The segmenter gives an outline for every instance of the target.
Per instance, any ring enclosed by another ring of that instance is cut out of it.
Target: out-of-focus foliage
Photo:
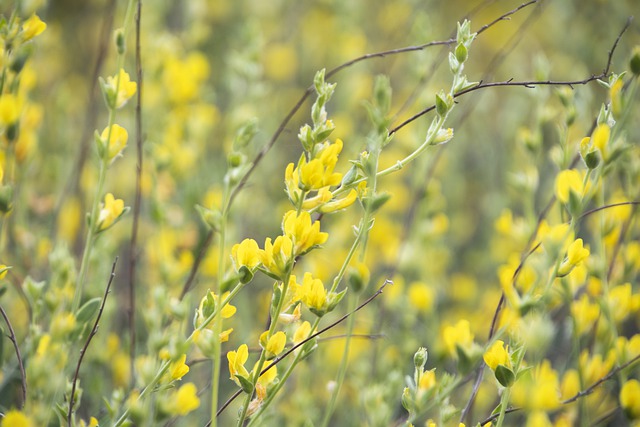
[[[467,425],[487,420],[498,405],[522,408],[511,415],[495,411],[497,423],[565,426],[605,419],[614,425],[639,419],[637,369],[623,369],[576,401],[566,401],[640,354],[640,234],[636,205],[626,204],[590,213],[591,208],[640,200],[640,113],[637,107],[640,31],[634,21],[618,42],[602,85],[588,79],[603,72],[613,45],[629,16],[638,12],[636,1],[539,0],[475,36],[464,38],[465,18],[472,34],[522,3],[517,1],[318,0],[310,3],[287,0],[144,1],[140,29],[142,82],[135,67],[135,1],[25,0],[0,4],[0,133],[2,174],[0,256],[3,293],[0,302],[12,324],[26,370],[27,399],[24,409],[19,365],[11,340],[3,336],[0,348],[0,425],[65,425],[75,368],[98,312],[115,256],[119,256],[116,275],[95,335],[80,368],[71,425],[122,425],[128,419],[138,425],[204,425],[234,391],[245,390],[218,418],[219,425],[235,424],[239,412],[262,425],[457,425],[471,395],[478,369],[485,369]],[[360,311],[292,354],[258,378],[257,369],[365,301],[387,280],[394,282]],[[141,208],[136,247],[131,247],[138,163],[135,112],[138,92],[141,96],[142,137]],[[452,99],[464,76],[470,81],[571,81],[579,83],[486,88]],[[368,58],[323,79],[321,73],[360,56],[457,37],[457,42]],[[271,149],[263,153],[283,121],[309,86],[315,90],[289,120]],[[135,267],[134,330],[130,322],[129,272]],[[388,131],[435,103],[437,108],[386,137]],[[490,339],[489,332],[502,294],[505,300]],[[244,187],[236,185],[255,164]],[[219,399],[211,404],[212,379]]]

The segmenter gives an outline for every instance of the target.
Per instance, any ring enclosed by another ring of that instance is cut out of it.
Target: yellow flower
[[[508,351],[508,346],[506,346],[502,340],[496,340],[486,352],[484,353],[483,358],[488,367],[494,372],[498,366],[498,365],[502,365],[508,368],[511,368],[511,363]]]
[[[587,295],[583,294],[578,301],[574,301],[571,305],[571,313],[576,323],[577,331],[578,334],[582,334],[588,332],[600,315],[600,306],[596,303],[591,303]]]
[[[258,383],[264,386],[266,386],[275,380],[278,372],[276,364],[270,368],[259,377]],[[262,369],[263,369],[271,364],[272,360],[265,360]],[[256,372],[255,371],[257,367],[258,361],[257,361],[253,368],[252,372]]]
[[[236,244],[233,246],[231,251],[234,264],[237,271],[241,266],[245,266],[250,269],[255,268],[260,262],[260,250],[256,241],[252,239],[244,239],[240,244]]]
[[[413,282],[408,289],[408,295],[409,303],[419,311],[429,312],[433,307],[435,300],[435,292],[431,286],[430,288],[427,284],[420,282]]]
[[[569,202],[570,193],[573,192],[580,200],[582,197],[584,189],[582,176],[577,170],[572,169],[561,171],[557,176],[555,182],[555,194],[559,201],[565,204]]]
[[[18,99],[12,94],[4,94],[0,96],[0,125],[5,126],[11,125],[17,121],[20,115],[20,105]]]
[[[622,111],[622,93],[621,91],[624,85],[623,79],[619,78],[615,82],[610,88],[609,94],[611,102],[612,112],[617,121],[619,119]]]
[[[97,427],[99,426],[98,421],[95,417],[90,417],[89,423],[87,424],[84,420],[80,420],[80,426],[83,427]]]
[[[267,353],[267,357],[271,358],[279,354],[283,351],[286,344],[286,334],[282,331],[278,331],[270,337],[266,343],[265,349]],[[264,342],[268,334],[268,331],[266,331],[261,335],[260,340],[261,344],[264,346]]]
[[[3,264],[0,264],[0,280],[5,278],[10,268]]]
[[[293,337],[293,341],[296,345],[297,344],[303,341],[310,335],[311,331],[311,326],[309,322],[308,321],[304,321],[296,330]]]
[[[173,413],[177,415],[185,415],[193,411],[199,407],[200,401],[197,395],[197,389],[194,383],[186,383],[179,388],[175,393],[173,399]]]
[[[326,308],[327,300],[327,293],[321,280],[319,279],[314,279],[311,274],[307,272],[304,274],[302,286],[300,291],[301,293],[301,300],[311,311],[317,314],[322,312]]]
[[[333,195],[329,189],[329,187],[324,187],[318,191],[316,196],[310,198],[306,198],[302,205],[302,209],[306,210],[310,210],[322,206],[333,199]]]
[[[553,410],[560,406],[560,386],[557,372],[553,370],[548,360],[544,360],[541,364],[536,367],[532,372],[530,371],[515,383],[512,390],[513,401],[514,405],[522,406],[532,410]]]
[[[590,253],[589,249],[583,247],[583,242],[581,238],[574,241],[569,247],[567,253],[567,258],[563,262],[558,270],[558,276],[563,277],[570,273],[573,268],[579,265],[586,259],[589,257]]]
[[[170,374],[172,380],[176,380],[180,379],[189,372],[189,366],[185,363],[186,359],[186,354],[183,354],[180,359],[174,362],[169,366],[169,370]]]
[[[457,322],[454,326],[447,326],[443,329],[442,336],[446,351],[451,356],[457,358],[457,347],[464,349],[470,347],[473,343],[474,337],[470,330],[470,324],[468,320],[462,319]]]
[[[97,223],[97,231],[102,231],[112,226],[124,212],[124,203],[122,199],[115,199],[112,193],[107,193],[105,196],[104,202],[98,216]]]
[[[105,86],[104,87],[107,97],[113,108],[122,108],[127,102],[137,91],[137,83],[130,80],[130,75],[121,68],[117,75],[107,77]]]
[[[0,427],[33,427],[34,425],[32,420],[26,415],[22,412],[17,410],[10,410],[5,413],[0,424]]]
[[[418,384],[418,388],[423,391],[427,391],[434,387],[436,383],[435,369],[424,372],[421,377]]]
[[[593,132],[591,136],[591,140],[594,147],[598,149],[601,153],[603,159],[606,160],[607,158],[607,146],[610,138],[611,130],[607,124],[599,124]]]
[[[47,26],[38,16],[34,14],[28,19],[24,23],[22,27],[22,36],[24,41],[27,41],[42,33],[45,30]]]
[[[569,399],[575,396],[580,390],[580,380],[578,371],[574,369],[568,369],[564,374],[561,386],[561,395],[563,399]]]
[[[127,144],[128,136],[126,129],[116,124],[115,124],[110,127],[106,127],[100,135],[100,139],[104,150],[102,155],[106,155],[108,161],[113,161],[116,157],[120,156]]]
[[[294,246],[294,257],[305,253],[314,247],[325,243],[328,238],[328,233],[320,232],[320,221],[312,222],[309,212],[304,211],[297,215],[296,211],[292,210],[286,213],[283,219],[282,227],[285,235],[290,238]]]
[[[260,261],[268,274],[277,279],[283,279],[287,272],[289,264],[294,259],[292,240],[287,235],[283,236],[278,236],[272,244],[271,238],[266,238],[265,243],[265,248],[259,252]]]
[[[346,208],[352,205],[355,201],[357,197],[357,190],[352,189],[347,196],[341,199],[330,201],[321,205],[319,211],[322,213],[330,213],[338,211]]]
[[[227,353],[228,365],[229,363],[230,379],[234,380],[240,387],[240,384],[236,377],[239,376],[248,377],[249,373],[244,366],[248,358],[248,347],[246,344],[242,344],[237,351],[230,351]]]
[[[626,381],[622,387],[620,393],[620,403],[626,414],[632,419],[636,419],[640,418],[640,381],[633,379]]]

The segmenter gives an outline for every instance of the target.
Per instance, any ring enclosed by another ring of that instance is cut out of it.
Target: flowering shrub
[[[555,425],[640,423],[640,406],[637,364],[640,354],[640,230],[637,219],[640,173],[637,95],[640,60],[636,24],[626,19],[633,2],[570,5],[534,0],[508,7],[490,2],[330,2],[195,1],[150,5],[131,0],[73,10],[64,2],[18,1],[0,8],[0,300],[3,336],[0,342],[0,426],[241,425],[454,425]]]

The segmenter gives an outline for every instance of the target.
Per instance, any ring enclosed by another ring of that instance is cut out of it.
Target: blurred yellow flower
[[[137,83],[130,80],[129,74],[122,69],[120,69],[117,75],[107,77],[105,86],[104,86],[108,101],[113,102],[112,107],[115,108],[122,108],[127,102],[137,91]]]
[[[103,146],[105,150],[103,154],[107,156],[107,161],[112,161],[122,153],[127,144],[128,138],[128,132],[122,127],[116,124],[115,124],[110,127],[106,127],[101,134],[100,137]]]
[[[27,41],[42,33],[46,29],[47,25],[35,14],[28,19],[23,23],[22,29],[22,37],[24,41]]]
[[[12,94],[7,93],[0,95],[0,125],[5,126],[11,125],[17,121],[20,115],[20,105],[18,99]]]
[[[414,282],[409,285],[407,293],[409,303],[419,311],[428,312],[433,308],[435,301],[435,292],[433,288],[422,282]]]
[[[571,313],[576,323],[577,333],[582,334],[589,331],[599,317],[600,315],[600,308],[599,304],[590,302],[589,297],[584,293],[580,298],[571,304]]]
[[[122,199],[115,199],[112,193],[107,193],[105,196],[104,202],[98,216],[97,223],[97,231],[102,231],[112,226],[117,219],[124,213],[124,203]]]
[[[442,337],[447,353],[454,358],[458,358],[457,347],[464,349],[470,347],[473,343],[474,335],[471,333],[469,320],[461,319],[454,325],[450,325],[443,328]]]
[[[570,193],[573,192],[578,199],[582,199],[584,189],[582,175],[575,169],[561,171],[557,176],[555,182],[555,194],[559,201],[565,204],[569,202]]]
[[[591,136],[591,140],[594,147],[598,149],[601,153],[603,159],[606,160],[607,158],[607,147],[610,137],[611,131],[610,127],[606,124],[599,124],[593,132]]]
[[[186,359],[186,354],[184,354],[176,361],[171,363],[169,367],[169,371],[171,380],[176,380],[180,379],[189,372],[189,366],[185,363]]]
[[[33,421],[25,414],[21,411],[17,410],[10,410],[5,413],[0,424],[0,427],[34,427]]]
[[[585,260],[589,257],[590,253],[589,249],[583,247],[583,240],[579,238],[569,245],[567,252],[567,257],[560,266],[558,270],[558,276],[563,277],[570,273],[573,269],[575,267],[581,264]]]
[[[551,366],[549,360],[545,360],[533,370],[529,372],[515,383],[512,390],[513,401],[514,405],[522,406],[528,409],[545,411],[555,409],[561,405],[560,400],[560,386],[557,372]]]
[[[293,341],[296,345],[297,344],[301,342],[309,336],[311,332],[311,326],[309,322],[308,321],[304,321],[296,330],[293,337]]]
[[[197,395],[197,389],[194,383],[186,383],[179,388],[175,393],[173,399],[173,413],[177,415],[185,415],[193,411],[199,407],[200,401]]]
[[[620,393],[620,404],[629,418],[634,419],[634,420],[640,418],[640,382],[635,379],[629,379],[622,387]]]

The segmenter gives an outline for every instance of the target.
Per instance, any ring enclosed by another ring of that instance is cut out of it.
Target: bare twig
[[[129,297],[128,314],[130,345],[129,352],[131,377],[130,381],[131,387],[135,383],[134,370],[135,349],[136,339],[135,316],[136,299],[135,296],[135,285],[138,254],[139,256],[137,242],[141,207],[141,203],[143,159],[142,116],[141,112],[143,81],[143,75],[141,59],[140,33],[141,21],[141,0],[138,0],[135,18],[136,45],[135,52],[137,83],[136,107],[135,112],[137,161],[136,168],[136,179],[135,196],[133,210],[133,218],[132,231],[129,249],[129,276],[128,285]]]
[[[81,365],[92,338],[97,334],[99,325],[100,318],[101,318],[110,289],[112,283],[115,277],[115,271],[118,259],[118,257],[116,257],[113,263],[109,278],[103,297],[101,305],[92,329],[83,347],[80,352],[80,356],[76,367],[72,383],[72,387],[69,399],[69,404],[67,418],[68,426],[71,427],[72,423],[73,406],[75,402],[75,393]]]
[[[260,375],[262,375],[289,355],[309,341],[338,325],[367,305],[383,292],[384,288],[388,285],[393,283],[392,281],[387,279],[378,289],[378,290],[352,311],[344,315],[340,318],[324,328],[319,330],[274,359],[272,362],[261,370]],[[217,416],[218,416],[243,392],[240,388],[218,409]],[[208,422],[207,426],[210,426],[211,421]]]
[[[640,201],[628,201],[626,202],[622,202],[611,204],[601,206],[584,212],[578,219],[581,220],[585,217],[597,212],[611,208],[622,206],[631,205],[635,206],[640,205]]]
[[[26,402],[27,389],[27,385],[26,376],[25,372],[22,358],[15,334],[11,323],[9,319],[7,314],[0,304],[0,312],[5,321],[9,329],[9,333],[8,337],[12,343],[16,354],[18,365],[21,377],[22,401],[21,409],[23,408]]]
[[[497,82],[491,82],[485,83],[481,81],[476,85],[467,89],[460,91],[453,95],[455,98],[482,89],[493,87],[517,87],[534,88],[538,86],[567,86],[571,87],[579,85],[585,85],[596,80],[606,78],[609,73],[613,54],[617,46],[619,41],[630,25],[632,19],[628,19],[625,25],[615,40],[609,53],[606,65],[602,73],[580,80],[555,80],[527,81],[514,81],[514,79],[509,79],[505,81]],[[435,104],[409,118],[389,131],[390,135],[396,132],[413,121],[435,109]]]
[[[209,230],[201,246],[197,256],[194,261],[188,277],[183,286],[179,299],[182,300],[185,296],[192,286],[198,271],[200,265],[206,255],[208,248],[212,242],[214,235],[213,230]]]

